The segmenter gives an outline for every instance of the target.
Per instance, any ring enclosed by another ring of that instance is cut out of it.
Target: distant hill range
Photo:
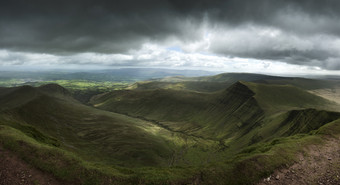
[[[119,69],[95,70],[46,70],[41,71],[37,70],[27,71],[0,71],[0,79],[22,79],[28,82],[41,80],[45,81],[58,80],[72,80],[76,79],[96,81],[113,81],[117,82],[126,81],[132,82],[151,79],[168,77],[173,76],[178,76],[193,77],[211,75],[217,74],[219,72],[214,72],[199,70],[178,70],[172,69],[150,68],[117,68]]]

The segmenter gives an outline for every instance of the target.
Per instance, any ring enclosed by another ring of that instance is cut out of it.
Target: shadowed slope
[[[37,88],[39,89],[39,90],[44,92],[50,95],[58,95],[71,96],[71,94],[68,90],[61,86],[57,84],[45,84],[47,85],[43,85]]]
[[[42,94],[39,92],[34,88],[30,86],[23,86],[19,87],[7,88],[1,89],[0,96],[0,110],[4,110],[13,108],[24,104],[32,100],[38,96]]]
[[[149,119],[173,121],[185,121],[191,119],[192,115],[205,108],[207,103],[211,101],[212,96],[208,94],[193,92],[170,90],[156,89],[158,90],[147,90],[143,91],[137,90],[123,90],[115,91],[96,96],[90,101],[91,104],[98,108],[121,113],[126,113],[133,116],[142,116]]]

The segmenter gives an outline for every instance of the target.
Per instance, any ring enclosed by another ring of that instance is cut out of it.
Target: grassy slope
[[[303,90],[292,86],[282,85],[270,85],[246,82],[242,82],[231,87],[222,95],[223,99],[219,99],[219,103],[211,108],[213,109],[207,109],[204,113],[200,113],[198,118],[204,123],[210,123],[210,126],[198,132],[198,134],[205,134],[209,132],[215,136],[221,135],[220,140],[227,146],[230,153],[239,151],[245,147],[263,141],[267,141],[276,137],[288,136],[300,133],[307,133],[312,130],[317,129],[323,125],[339,118],[340,114],[321,110],[319,109],[334,110],[338,110],[338,105],[317,96],[311,94]],[[232,107],[238,107],[237,109]]]
[[[245,84],[256,94],[254,97],[259,103],[262,108],[267,112],[271,114],[294,109],[309,108],[315,108],[320,109],[333,110],[338,107],[338,105],[325,99],[310,93],[300,88],[290,85],[279,85],[255,83],[243,82]]]
[[[289,85],[273,85],[258,83],[242,82],[238,82],[223,91],[212,93],[201,93],[186,91],[165,90],[161,89],[155,90],[136,90],[116,91],[98,96],[92,99],[92,103],[99,108],[116,112],[125,113],[137,117],[142,117],[150,120],[154,120],[167,128],[203,138],[217,140],[220,144],[220,149],[223,152],[214,155],[215,160],[220,160],[225,157],[234,155],[245,147],[260,142],[267,141],[276,137],[293,135],[299,133],[306,133],[339,118],[339,114],[320,110],[324,109],[329,110],[337,110],[338,105],[293,86]]]
[[[156,90],[148,90],[142,91],[138,90],[134,91],[129,90],[115,91],[97,96],[93,98],[91,102],[94,106],[112,111],[116,111],[122,113],[127,113],[135,116],[138,115],[144,116],[150,119],[162,120],[177,121],[181,120],[185,121],[191,118],[191,114],[200,110],[210,101],[211,97],[209,94],[200,93],[183,91],[169,90],[158,89]]]
[[[174,133],[146,121],[96,109],[80,104],[66,94],[58,93],[56,89],[60,88],[60,86],[53,85],[36,88],[29,87],[29,91],[36,95],[25,102],[17,104],[16,100],[9,102],[12,106],[6,106],[1,115],[8,125],[18,129],[31,127],[36,130],[57,139],[65,149],[73,151],[86,158],[94,161],[123,166],[168,166],[175,152],[182,150],[183,145],[190,146],[195,144],[202,147],[206,144],[211,142],[200,141],[199,138],[184,137],[179,133]],[[20,97],[20,94],[26,94],[26,87],[15,89],[15,97]],[[48,96],[46,93],[46,89],[51,90]],[[63,92],[66,89],[58,89]],[[3,96],[7,100],[8,96]]]
[[[154,90],[133,90],[115,91],[97,96],[92,99],[91,104],[99,108],[115,112],[124,113],[134,116],[140,116],[152,120],[160,121],[175,130],[180,130],[191,133],[196,133],[197,135],[210,137],[211,134],[218,138],[229,137],[233,137],[228,133],[234,133],[240,129],[248,130],[260,122],[265,115],[267,117],[286,112],[293,109],[300,109],[311,108],[333,110],[337,105],[322,98],[309,93],[301,89],[287,85],[273,85],[245,82],[238,82],[223,91],[212,93],[202,93],[187,91],[181,91],[160,89]]]
[[[36,150],[40,147],[36,156],[31,156],[37,161],[34,165],[57,174],[67,172],[58,172],[58,169],[49,169],[45,163],[38,158],[46,152],[57,150],[62,153],[57,158],[62,161],[68,161],[72,153],[64,155],[65,149],[74,152],[87,160],[96,156],[100,157],[103,163],[85,164],[74,156],[69,164],[75,168],[84,168],[82,172],[74,171],[83,175],[89,173],[90,181],[109,181],[113,179],[121,179],[117,182],[151,183],[188,182],[199,181],[203,178],[205,183],[222,182],[230,182],[230,184],[239,184],[250,183],[268,174],[274,169],[284,164],[290,164],[295,160],[294,155],[304,144],[322,142],[322,136],[327,133],[321,128],[333,127],[337,129],[339,114],[315,109],[302,109],[308,107],[316,108],[323,107],[330,102],[311,96],[300,89],[288,86],[272,86],[249,83],[237,83],[227,90],[212,94],[176,91],[157,90],[139,91],[121,91],[117,94],[113,93],[103,95],[96,101],[105,100],[101,106],[105,105],[110,107],[111,103],[117,103],[114,107],[121,104],[129,113],[140,114],[148,114],[148,118],[158,121],[160,117],[165,120],[161,122],[176,132],[169,131],[147,121],[98,110],[81,105],[64,93],[57,93],[51,96],[49,89],[56,91],[55,86],[37,89],[28,88],[36,95],[24,103],[11,102],[8,98],[11,93],[19,93],[14,95],[20,97],[20,91],[2,89],[0,95],[0,101],[7,101],[6,106],[3,110],[0,122],[8,126],[2,126],[1,142],[13,150],[24,152],[20,147],[16,148],[14,143],[19,143],[23,140],[29,143],[39,142],[39,145],[28,144],[26,150]],[[167,155],[165,162],[168,166],[172,161],[176,165],[187,166],[183,168],[142,168],[130,169],[115,167],[106,167],[108,163],[129,165],[128,161],[132,160],[138,166],[164,164],[164,156],[159,156],[163,152]],[[271,93],[290,92],[278,99],[261,93],[269,88]],[[295,100],[292,93],[300,93],[299,101],[312,101],[305,107]],[[279,113],[271,114],[269,105],[274,105],[280,109]],[[166,113],[172,110],[181,114],[173,116]],[[166,105],[157,107],[150,111],[144,109],[149,109],[157,104]],[[340,133],[333,128],[326,130],[336,134]],[[34,140],[26,139],[17,140],[23,136],[34,138]],[[184,122],[178,122],[182,116],[187,116]],[[199,137],[219,139],[216,142]],[[48,146],[46,151],[41,149],[40,145]],[[68,180],[76,178],[82,175],[76,174]],[[311,134],[295,135],[299,133],[311,133]],[[125,162],[114,161],[111,159],[118,159]],[[52,163],[56,161],[44,160],[48,163]],[[14,132],[14,136],[5,135]],[[207,163],[196,163],[201,160]],[[311,131],[320,127],[319,131]]]
[[[217,182],[224,182],[220,184],[253,184],[263,178],[267,177],[276,169],[283,167],[289,166],[298,161],[297,154],[299,153],[304,155],[308,155],[304,149],[310,145],[322,145],[325,139],[330,137],[335,138],[340,138],[340,120],[336,120],[323,126],[317,130],[306,134],[300,134],[292,136],[273,139],[267,142],[263,142],[247,147],[235,157],[220,164],[212,165],[206,177],[207,181],[207,184]]]
[[[339,111],[339,105],[309,93],[299,88],[289,85],[272,85],[257,83],[241,82],[244,84],[253,92],[255,100],[264,112],[264,117],[254,125],[256,126],[238,133],[229,144],[231,146],[230,150],[240,151],[244,147],[262,141],[267,141],[276,137],[285,137],[301,133],[307,133],[320,127],[325,124],[335,120],[339,118],[340,114],[331,111]]]
[[[222,92],[214,93],[213,94],[184,91],[166,90],[161,89],[155,90],[134,90],[116,91],[98,96],[92,99],[91,103],[95,106],[99,108],[115,112],[124,113],[137,117],[139,116],[151,120],[161,121],[163,125],[175,130],[197,135],[207,138],[219,138],[232,132],[249,120],[254,119],[254,123],[262,115],[262,111],[252,97],[253,93],[246,87],[240,83],[237,84]]]
[[[303,153],[303,148],[311,144],[322,144],[324,137],[340,137],[340,121],[338,120],[327,124],[312,133],[304,135],[299,135],[271,140],[271,141],[250,146],[234,157],[226,158],[218,163],[197,169],[193,168],[151,168],[135,169],[115,168],[96,165],[83,161],[71,153],[67,152],[58,148],[52,147],[31,138],[18,130],[2,125],[0,127],[0,144],[14,151],[31,164],[43,170],[51,173],[60,179],[64,180],[73,184],[167,184],[171,183],[176,184],[200,182],[202,184],[252,184],[262,178],[266,177],[279,167],[289,165],[297,161],[296,154],[300,152]]]

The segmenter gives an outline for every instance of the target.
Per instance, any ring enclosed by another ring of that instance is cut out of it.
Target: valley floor
[[[286,184],[295,185],[311,184],[326,185],[340,185],[340,138],[335,138],[327,137],[325,145],[311,145],[305,148],[305,154],[299,154],[299,160],[300,161],[289,167],[276,170],[272,175],[267,178],[263,179],[264,180],[257,185],[288,185]]]

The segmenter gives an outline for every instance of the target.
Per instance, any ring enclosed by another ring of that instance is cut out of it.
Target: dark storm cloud
[[[96,3],[89,1],[72,1],[70,4],[65,1],[10,1],[10,3],[0,5],[1,27],[1,47],[22,50],[20,49],[47,52],[82,52],[87,51],[110,52],[122,52],[151,38],[174,32],[171,28],[167,28],[166,25],[159,22],[162,18],[152,16],[148,13],[139,12],[133,7],[127,7],[128,1],[124,4],[107,1],[102,3]],[[140,8],[144,8],[142,4]]]
[[[61,0],[2,0],[0,4],[0,48],[11,50],[70,55],[81,52],[118,53],[125,53],[132,49],[138,49],[145,43],[151,42],[156,43],[161,43],[168,39],[176,39],[188,44],[201,39],[200,29],[203,23],[207,24],[210,29],[221,28],[220,34],[224,32],[222,28],[231,29],[239,28],[247,33],[250,44],[246,44],[247,49],[242,49],[237,40],[223,44],[223,40],[211,43],[211,52],[237,57],[245,57],[261,59],[270,59],[305,65],[316,65],[329,69],[340,69],[338,65],[334,65],[340,56],[334,53],[334,49],[326,43],[321,46],[316,46],[317,42],[324,43],[323,39],[314,39],[313,37],[319,35],[326,35],[333,40],[339,39],[340,33],[340,25],[338,21],[340,17],[340,1],[334,0],[227,0],[141,0],[137,1],[127,0],[108,0],[104,1],[76,0],[71,1]],[[270,39],[265,40],[264,45],[262,40],[254,40],[255,35],[243,25],[253,25],[259,29],[268,27],[279,30],[285,35],[284,40]],[[311,42],[310,46],[303,45],[305,39]],[[289,47],[280,47],[280,45],[287,45],[288,42]],[[230,36],[237,38],[236,34]],[[233,45],[226,47],[227,44]]]

